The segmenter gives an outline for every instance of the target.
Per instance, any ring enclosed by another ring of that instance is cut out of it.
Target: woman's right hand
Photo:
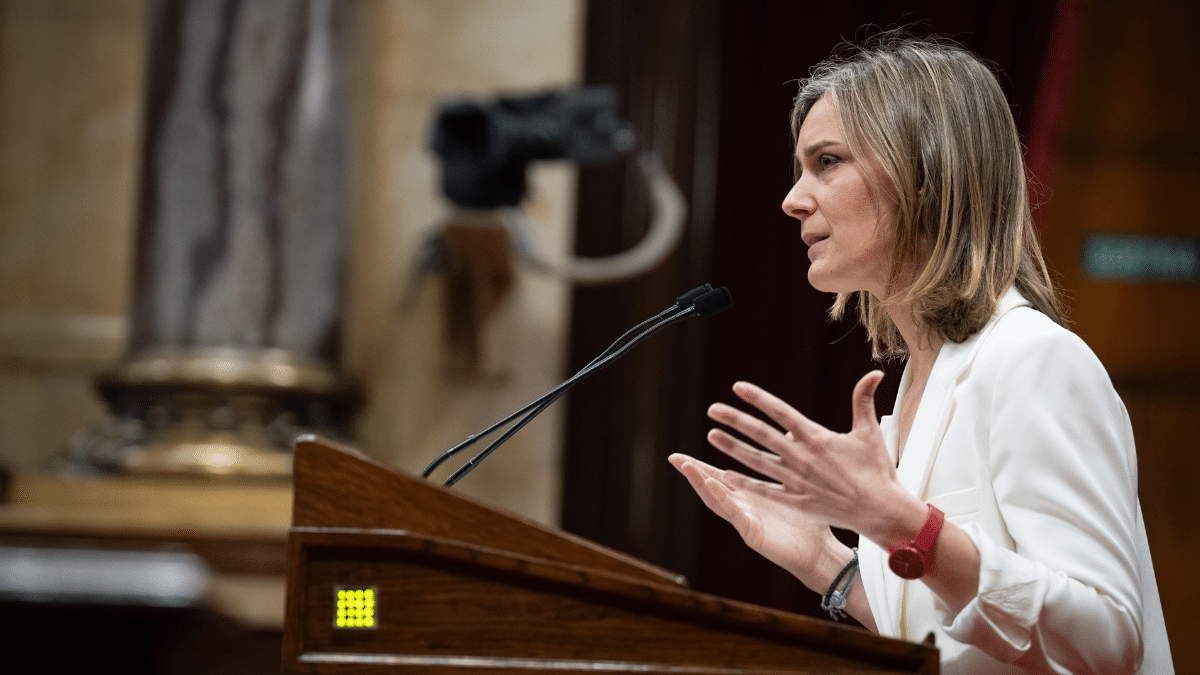
[[[813,518],[800,509],[783,486],[753,479],[735,471],[721,470],[684,454],[673,454],[668,459],[686,478],[709,509],[733,525],[746,544],[765,557],[790,572],[809,588],[819,593],[825,593],[832,579],[851,557],[850,549],[836,539],[828,525]]]

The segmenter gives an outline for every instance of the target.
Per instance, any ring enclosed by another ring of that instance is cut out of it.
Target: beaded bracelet
[[[829,613],[834,620],[838,620],[846,616],[845,608],[848,594],[859,571],[857,548],[854,548],[852,558],[840,572],[834,580],[821,602],[821,608]]]

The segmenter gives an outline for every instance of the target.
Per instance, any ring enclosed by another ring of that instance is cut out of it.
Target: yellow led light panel
[[[376,624],[375,602],[377,593],[375,588],[338,588],[335,592],[335,601],[336,607],[335,624],[336,628],[357,629],[374,629]]]

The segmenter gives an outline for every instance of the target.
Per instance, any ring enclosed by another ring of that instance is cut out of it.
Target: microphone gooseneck
[[[439,455],[422,471],[421,476],[427,478],[439,466],[448,459],[522,414],[527,412],[548,400],[553,401],[558,397],[556,392],[560,393],[590,368],[612,353],[631,335],[648,325],[679,309],[693,306],[696,298],[712,290],[711,285],[705,284],[678,297],[675,304],[625,332],[601,354],[570,379],[562,384],[483,430],[470,436],[462,442]]]
[[[462,479],[482,461],[578,382],[610,364],[646,338],[669,325],[694,316],[708,317],[732,306],[732,296],[726,287],[715,289],[706,283],[678,297],[675,304],[624,333],[602,353],[577,373],[543,395],[480,432],[470,436],[462,442],[439,455],[420,474],[426,478],[445,461],[519,416],[525,415],[484,449],[453,473],[443,484],[449,487]]]

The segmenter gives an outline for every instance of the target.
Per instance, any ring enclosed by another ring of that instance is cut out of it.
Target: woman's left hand
[[[882,545],[894,536],[897,514],[915,513],[922,517],[925,507],[899,483],[875,414],[874,393],[884,373],[875,370],[864,376],[855,387],[853,397],[853,426],[849,433],[835,433],[809,419],[781,400],[755,385],[739,381],[733,388],[737,396],[760,411],[780,426],[783,431],[756,417],[724,404],[714,404],[709,410],[709,417],[740,432],[766,450],[756,448],[719,429],[711,430],[707,438],[711,444],[748,467],[778,482],[794,495],[798,505],[808,514],[834,526],[854,531]]]

